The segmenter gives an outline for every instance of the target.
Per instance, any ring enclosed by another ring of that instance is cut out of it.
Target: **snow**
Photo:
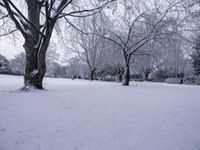
[[[0,75],[0,150],[200,150],[200,86],[175,85],[162,83],[134,82],[128,87],[124,87],[117,83],[112,83],[95,81],[93,82],[81,80],[57,79],[46,78],[43,85],[48,89],[44,91],[22,92],[15,91],[23,85],[23,77]]]
[[[38,69],[37,69],[33,70],[33,72],[31,74],[32,77],[36,76],[37,72],[38,74]]]

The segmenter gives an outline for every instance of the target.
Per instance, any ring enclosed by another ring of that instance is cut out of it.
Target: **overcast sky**
[[[19,42],[15,43],[11,40],[7,39],[8,40],[2,39],[0,39],[0,54],[8,58],[9,59],[13,58],[16,54],[20,54],[19,53],[24,51],[23,47],[23,43],[18,41]]]

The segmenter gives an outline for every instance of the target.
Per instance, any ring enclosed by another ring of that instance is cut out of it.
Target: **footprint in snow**
[[[5,132],[5,128],[1,128],[3,129],[0,129],[0,132]]]

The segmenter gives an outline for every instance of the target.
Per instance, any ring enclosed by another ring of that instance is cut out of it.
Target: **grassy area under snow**
[[[117,83],[110,83],[106,82],[60,79],[45,79],[44,86],[47,90],[42,91],[24,92],[14,91],[23,85],[23,77],[10,76],[0,75],[0,150],[200,150],[200,86],[176,85],[161,83],[140,82],[142,83],[131,82],[130,87],[124,87]]]

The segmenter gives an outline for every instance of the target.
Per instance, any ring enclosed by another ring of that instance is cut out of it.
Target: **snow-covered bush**
[[[195,85],[200,85],[200,77],[194,76],[192,77],[188,77],[184,79],[184,84]]]
[[[165,82],[171,84],[178,84],[182,83],[182,79],[178,78],[169,78],[165,79]]]

